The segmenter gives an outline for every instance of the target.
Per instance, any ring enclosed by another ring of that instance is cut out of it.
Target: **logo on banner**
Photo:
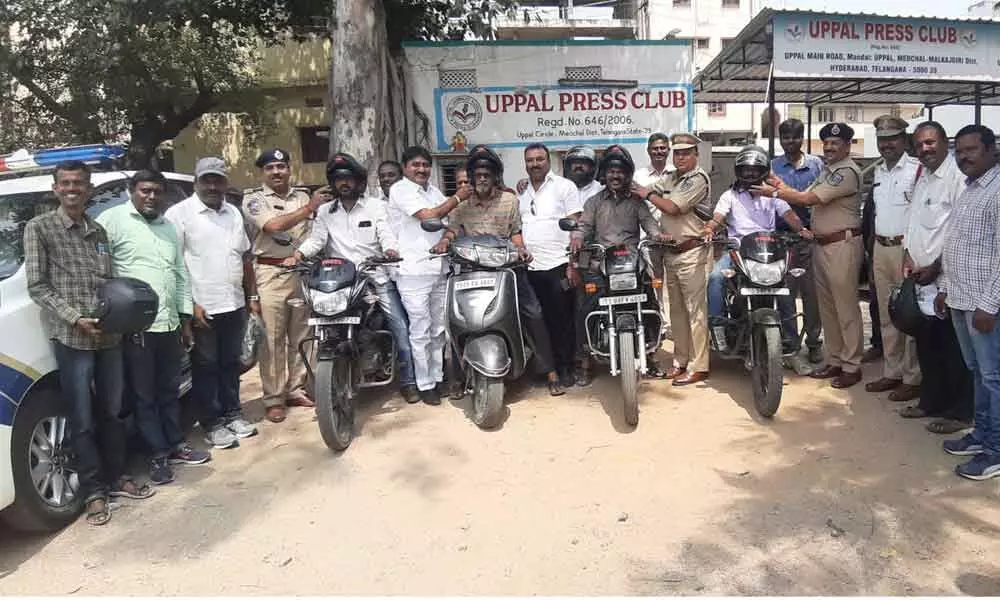
[[[790,23],[785,29],[785,37],[792,42],[800,42],[804,39],[805,33],[800,24],[796,23]]]
[[[475,129],[481,123],[483,116],[483,110],[481,104],[474,97],[466,95],[459,95],[450,100],[446,107],[446,117],[449,123],[458,130],[465,131],[469,131]]]
[[[975,30],[967,30],[959,31],[958,37],[961,43],[966,47],[971,48],[977,46],[977,35]]]

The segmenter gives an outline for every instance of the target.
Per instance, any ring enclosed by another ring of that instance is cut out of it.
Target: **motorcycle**
[[[313,330],[312,335],[301,342],[298,349],[313,384],[318,425],[324,442],[333,451],[344,451],[353,440],[356,401],[361,389],[385,386],[391,383],[395,377],[397,346],[378,301],[371,277],[376,267],[398,263],[400,258],[370,257],[358,265],[345,258],[329,257],[304,261],[288,270],[301,274],[302,298],[289,300],[290,305],[308,305],[311,311],[308,324]],[[306,345],[317,342],[315,370],[311,364]]]
[[[470,397],[470,418],[478,426],[486,430],[501,425],[505,415],[504,404],[505,381],[516,380],[522,376],[533,353],[523,337],[517,298],[517,280],[514,269],[526,266],[509,240],[493,236],[480,235],[457,238],[451,243],[447,253],[435,256],[446,257],[452,267],[448,277],[446,296],[447,311],[446,328],[456,353],[460,358],[465,379],[465,391]],[[425,231],[440,231],[444,226],[439,220],[427,220],[421,224]]]
[[[599,309],[587,314],[584,321],[587,344],[592,355],[599,361],[609,363],[611,376],[620,376],[624,404],[624,417],[627,424],[634,427],[638,422],[638,386],[641,375],[647,371],[647,354],[654,352],[661,346],[663,336],[662,319],[652,291],[657,284],[662,286],[662,281],[653,278],[650,250],[667,243],[646,238],[634,247],[627,245],[606,246],[596,243],[584,244],[580,251],[597,253],[592,257],[600,262],[605,291],[598,300]],[[573,231],[579,228],[572,218],[565,218],[558,221],[562,231]],[[586,293],[597,293],[597,287],[591,284],[585,287]]]
[[[783,232],[759,231],[744,236],[737,245],[727,239],[715,239],[712,243],[724,245],[734,267],[721,271],[725,280],[723,297],[724,317],[710,323],[712,349],[726,359],[740,359],[751,373],[754,405],[759,415],[769,419],[775,414],[780,404],[783,385],[783,356],[781,338],[781,322],[776,309],[776,297],[790,295],[786,277],[801,277],[806,271],[800,268],[789,268],[787,250],[802,239],[798,234]]]

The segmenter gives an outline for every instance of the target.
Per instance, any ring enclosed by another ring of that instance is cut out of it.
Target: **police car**
[[[95,216],[108,208],[128,201],[127,179],[135,172],[115,169],[116,164],[126,153],[120,146],[90,145],[40,151],[33,153],[23,151],[0,158],[0,499],[0,518],[16,529],[42,531],[59,529],[73,521],[81,510],[82,500],[68,442],[68,409],[60,397],[55,357],[42,328],[39,309],[28,296],[24,263],[23,233],[26,224],[33,217],[59,207],[52,190],[54,165],[66,160],[81,160],[96,167],[91,177],[94,193],[88,214]],[[193,176],[164,172],[167,182],[166,191],[168,206],[190,196],[193,191]],[[179,393],[184,395],[190,387],[190,378],[186,376]]]

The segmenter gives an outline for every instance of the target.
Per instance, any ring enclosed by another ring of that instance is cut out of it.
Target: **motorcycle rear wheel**
[[[473,371],[472,376],[471,417],[473,422],[482,429],[492,429],[497,427],[503,422],[505,414],[504,397],[504,382],[502,378],[488,377],[480,373]]]
[[[753,348],[754,361],[751,372],[753,397],[756,410],[762,417],[771,418],[779,408],[783,386],[783,360],[779,328],[775,326],[754,326],[751,332]]]
[[[352,362],[341,357],[331,360],[319,361],[315,374],[316,406],[317,420],[323,441],[332,450],[342,453],[351,443],[354,436],[354,403],[356,392],[354,377],[354,366]]]
[[[635,334],[631,332],[623,332],[618,335],[619,360],[620,376],[624,402],[624,420],[630,427],[635,427],[638,422],[638,392],[639,374],[635,352]]]

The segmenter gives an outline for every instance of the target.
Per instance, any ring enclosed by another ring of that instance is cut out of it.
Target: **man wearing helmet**
[[[564,176],[573,182],[577,188],[581,206],[592,197],[604,189],[603,185],[595,179],[597,164],[596,154],[591,148],[584,146],[575,146],[568,151],[563,159],[563,170]]]
[[[303,258],[311,257],[322,251],[328,256],[345,258],[357,264],[372,256],[398,257],[396,236],[389,224],[385,203],[377,198],[362,195],[363,182],[367,179],[367,171],[354,157],[345,153],[336,153],[327,164],[327,178],[337,197],[319,208],[310,236],[299,245],[293,257],[285,261],[285,266],[292,266]],[[397,288],[382,266],[372,273],[375,293],[397,344],[400,386],[403,397],[410,403],[417,397],[412,356],[406,317]]]
[[[578,252],[586,240],[609,246],[623,244],[638,245],[641,230],[652,238],[663,239],[659,226],[646,205],[632,190],[632,178],[635,169],[633,159],[625,148],[619,145],[611,145],[601,158],[598,171],[605,181],[606,188],[588,200],[578,221],[579,228],[571,236],[571,250]],[[582,349],[586,342],[585,317],[596,307],[600,293],[583,295],[580,312],[577,316],[577,345]],[[592,381],[591,359],[588,353],[583,351],[577,381],[577,385],[586,386]],[[590,268],[583,273],[584,281],[597,285],[599,290],[603,285],[602,278]],[[584,267],[588,267],[586,257],[579,257],[579,261]]]
[[[728,225],[728,238],[738,243],[745,235],[760,231],[775,231],[778,216],[783,218],[793,231],[801,232],[804,237],[811,237],[810,232],[804,228],[796,213],[787,202],[779,199],[764,197],[751,191],[751,187],[763,183],[769,172],[769,159],[766,151],[756,146],[746,146],[736,156],[735,167],[736,182],[719,198],[712,219],[705,224],[702,234],[710,240],[716,229],[724,224]],[[726,339],[723,324],[718,321],[724,317],[724,283],[723,270],[733,268],[730,256],[727,251],[717,261],[709,277],[708,290],[708,304],[710,324],[720,350],[726,351]]]
[[[450,213],[448,226],[441,239],[431,250],[436,253],[444,253],[453,239],[462,236],[489,235],[511,240],[523,261],[531,263],[532,255],[525,246],[522,234],[522,223],[518,200],[513,194],[499,187],[502,163],[498,156],[487,148],[478,148],[468,157],[466,170],[473,185],[473,196]],[[518,302],[527,343],[532,347],[537,371],[547,376],[550,394],[556,396],[565,394],[554,366],[551,343],[538,299],[523,269],[516,269]]]

